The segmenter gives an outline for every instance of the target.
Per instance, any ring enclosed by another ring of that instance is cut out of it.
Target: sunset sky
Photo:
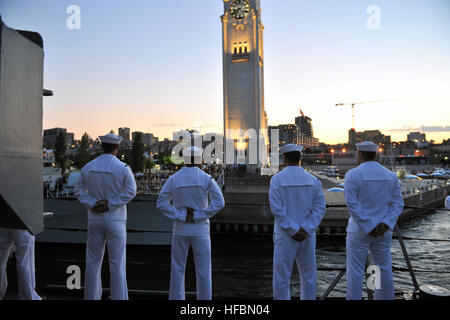
[[[54,97],[44,98],[44,128],[63,127],[74,133],[78,140],[85,131],[93,138],[126,125],[133,131],[151,132],[160,138],[171,137],[173,131],[201,126],[204,132],[222,131],[223,117],[221,16],[223,12],[223,0],[136,0],[130,1],[82,0],[1,0],[0,13],[5,24],[12,28],[36,31],[44,38],[45,62],[44,88],[54,90]],[[293,123],[301,107],[304,113],[312,118],[315,136],[325,143],[346,142],[351,124],[350,106],[335,107],[335,103],[380,100],[393,100],[356,106],[356,131],[379,129],[385,134],[390,134],[394,140],[405,140],[408,131],[425,130],[428,139],[441,140],[450,136],[450,0],[315,0],[261,0],[265,51],[265,105],[270,125]],[[81,8],[81,30],[70,30],[66,27],[67,7],[74,4]],[[366,24],[370,15],[366,11],[373,4],[381,9],[380,29],[369,29]]]

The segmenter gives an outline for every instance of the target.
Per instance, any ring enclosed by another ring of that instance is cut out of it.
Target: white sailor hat
[[[303,150],[303,146],[294,144],[288,144],[279,149],[281,154],[282,154],[290,152],[296,152],[294,151],[301,152]]]
[[[192,146],[185,149],[184,148],[183,155],[184,155],[188,157],[201,157],[203,154],[203,149],[195,146]]]
[[[372,142],[368,141],[364,141],[364,142],[356,144],[356,147],[358,151],[369,152],[376,152],[379,150],[379,146]]]
[[[100,136],[99,139],[100,139],[102,143],[114,144],[118,144],[117,145],[121,143],[123,139],[121,136],[119,136],[112,134],[106,134],[108,135]]]

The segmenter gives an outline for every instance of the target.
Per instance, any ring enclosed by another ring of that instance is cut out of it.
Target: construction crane
[[[406,99],[391,99],[387,100],[380,100],[368,101],[360,102],[342,103],[338,103],[334,106],[338,106],[351,105],[352,109],[352,128],[355,129],[355,111],[354,109],[355,105],[371,103],[388,102],[393,101],[404,100]]]

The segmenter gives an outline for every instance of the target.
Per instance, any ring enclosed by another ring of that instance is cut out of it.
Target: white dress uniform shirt
[[[398,217],[402,212],[404,204],[399,181],[396,175],[375,161],[368,161],[355,168],[348,171],[345,177],[344,192],[348,209],[351,216],[348,223],[347,232],[355,232],[360,229],[366,234],[370,233],[379,223],[385,223],[393,231]]]
[[[315,233],[325,213],[326,205],[322,186],[319,180],[308,173],[301,166],[288,166],[271,179],[269,196],[271,212],[274,216],[274,246],[273,269],[273,295],[275,300],[290,300],[290,281],[294,259],[299,269],[301,284],[301,300],[316,300],[316,266],[315,249],[316,237]],[[308,233],[309,237],[301,242],[296,241],[292,237],[298,232],[301,227]]]
[[[35,292],[35,260],[34,253],[35,237],[26,230],[8,229],[0,228],[0,300],[2,300],[6,292],[7,286],[8,285],[6,269],[9,255],[14,244],[16,248],[16,252],[15,252],[18,282],[18,287],[19,299],[24,300],[41,300],[40,296]]]
[[[116,300],[128,300],[128,292],[126,280],[126,229],[127,211],[126,204],[132,200],[136,194],[136,184],[131,169],[112,154],[104,154],[85,165],[81,171],[78,182],[75,188],[75,192],[80,202],[88,208],[88,236],[86,250],[85,293],[85,300],[100,300],[102,295],[101,268],[106,244],[108,248],[108,253],[110,269],[110,277],[111,299]],[[90,211],[98,200],[108,200],[109,211],[102,213],[97,213]]]
[[[221,191],[215,180],[208,174],[196,167],[184,167],[170,177],[164,185],[157,200],[157,207],[165,216],[174,221],[173,228],[173,233],[179,235],[184,235],[189,236],[194,235],[209,234],[210,230],[210,224],[209,219],[221,210],[224,206],[224,199]],[[187,207],[194,208],[194,219],[195,223],[186,222]],[[208,200],[209,195],[210,201]]]
[[[197,300],[210,300],[212,296],[211,261],[210,226],[209,219],[224,207],[224,199],[220,188],[212,177],[196,167],[184,167],[175,174],[170,177],[164,185],[157,200],[157,207],[165,216],[174,221],[172,237],[171,264],[169,299],[174,300],[185,300],[185,270],[187,255],[190,247],[192,247],[195,261]],[[186,222],[187,208],[194,208],[194,223]]]
[[[323,191],[322,186],[319,180],[307,172],[301,166],[288,166],[271,179],[269,196],[270,200],[270,207],[275,219],[274,233],[286,234],[292,237],[296,234],[301,227],[309,234],[313,234],[319,225],[325,213],[326,204]]]
[[[345,180],[344,191],[348,209],[351,216],[348,223],[346,242],[347,300],[362,300],[363,281],[365,270],[365,262],[369,249],[375,264],[379,269],[381,278],[378,282],[381,286],[375,290],[375,300],[390,300],[394,298],[394,291],[390,248],[392,239],[392,233],[398,217],[401,213],[404,205],[400,185],[396,176],[380,164],[374,161],[368,161],[347,172]],[[373,237],[368,235],[379,223],[385,223],[390,229],[383,236]]]
[[[88,210],[88,219],[103,220],[127,220],[127,211],[126,204],[132,200],[136,194],[136,183],[132,172],[129,166],[119,160],[115,155],[109,154],[103,154],[98,157],[84,166],[80,173],[78,182],[74,191],[80,202],[86,206]],[[109,210],[108,214],[98,214],[94,213],[90,210],[98,200],[108,200],[108,204]]]

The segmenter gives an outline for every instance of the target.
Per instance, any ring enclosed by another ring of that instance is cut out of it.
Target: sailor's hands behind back
[[[193,223],[194,223],[194,209],[188,207],[187,209],[186,222]]]
[[[383,236],[385,232],[389,230],[389,227],[384,223],[379,223],[369,234],[370,236],[375,237]]]
[[[100,213],[104,213],[108,211],[109,211],[108,205],[108,201],[106,200],[100,200],[96,202],[96,203],[91,210],[92,212],[100,214]]]
[[[300,242],[308,238],[309,236],[307,232],[302,228],[299,229],[299,230],[292,238],[296,241]]]

